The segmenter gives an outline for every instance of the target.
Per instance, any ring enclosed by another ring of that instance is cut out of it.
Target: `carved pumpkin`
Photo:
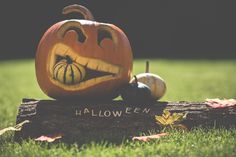
[[[138,82],[141,82],[149,87],[151,91],[151,95],[153,99],[158,100],[162,97],[163,97],[166,91],[166,84],[164,80],[159,76],[155,74],[151,73],[149,73],[149,62],[146,62],[146,72],[144,73],[139,74],[136,76],[138,80]],[[135,82],[135,79],[133,79],[129,82]]]
[[[128,39],[122,30],[111,24],[101,23],[93,21],[93,16],[87,8],[79,5],[71,5],[63,9],[63,13],[66,14],[73,12],[79,12],[86,18],[83,20],[74,19],[62,21],[55,24],[45,32],[39,44],[36,55],[36,74],[39,85],[44,92],[49,96],[56,99],[67,98],[100,98],[104,97],[108,98],[114,96],[114,91],[124,84],[128,83],[130,79],[132,70],[132,50]]]

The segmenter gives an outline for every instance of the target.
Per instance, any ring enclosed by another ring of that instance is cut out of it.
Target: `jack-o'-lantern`
[[[75,99],[78,98],[105,98],[103,97],[111,98],[119,87],[129,82],[132,70],[132,50],[129,41],[124,32],[113,24],[101,23],[93,21],[93,16],[87,8],[79,5],[71,5],[63,9],[63,13],[66,14],[74,12],[78,12],[83,15],[85,19],[80,20],[74,19],[62,21],[55,24],[49,28],[43,36],[38,46],[36,57],[36,74],[39,85],[44,92],[49,96],[56,99],[71,98]]]

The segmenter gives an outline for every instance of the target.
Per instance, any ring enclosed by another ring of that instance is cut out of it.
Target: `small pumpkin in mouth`
[[[61,60],[54,66],[54,79],[55,79],[64,84],[66,84],[71,85],[76,84],[80,82],[84,79],[86,73],[84,67],[79,64],[72,62],[70,58],[65,59]]]
[[[50,27],[43,36],[38,46],[36,57],[36,74],[39,85],[44,92],[49,96],[56,99],[71,98],[75,99],[78,98],[102,98],[111,98],[115,96],[115,91],[121,86],[128,83],[131,77],[132,69],[132,50],[128,38],[122,30],[113,24],[95,22],[91,13],[87,8],[79,5],[71,5],[63,8],[63,14],[66,14],[74,12],[78,12],[83,15],[85,19],[72,19],[59,22]]]

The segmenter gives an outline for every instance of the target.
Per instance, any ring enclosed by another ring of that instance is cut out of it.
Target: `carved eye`
[[[101,41],[106,38],[112,40],[113,40],[112,37],[111,33],[107,30],[105,29],[100,28],[99,30],[98,28],[98,32],[97,41],[98,45],[100,46]]]
[[[66,32],[72,30],[76,31],[78,35],[78,39],[77,40],[82,43],[86,40],[86,37],[83,32],[79,27],[71,27],[69,28],[64,32]]]

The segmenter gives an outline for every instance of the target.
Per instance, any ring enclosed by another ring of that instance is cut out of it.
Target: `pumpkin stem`
[[[146,71],[144,72],[149,73],[149,61],[146,61]]]
[[[71,58],[69,57],[71,56],[66,55],[66,58],[67,64],[72,64],[73,62]]]
[[[94,18],[91,12],[85,7],[81,5],[75,4],[71,5],[70,5],[63,8],[62,14],[66,15],[67,14],[75,12],[79,13],[83,15],[85,20],[89,20],[94,21]]]
[[[136,76],[137,75],[132,76],[135,78],[135,83],[138,84],[138,80]]]

